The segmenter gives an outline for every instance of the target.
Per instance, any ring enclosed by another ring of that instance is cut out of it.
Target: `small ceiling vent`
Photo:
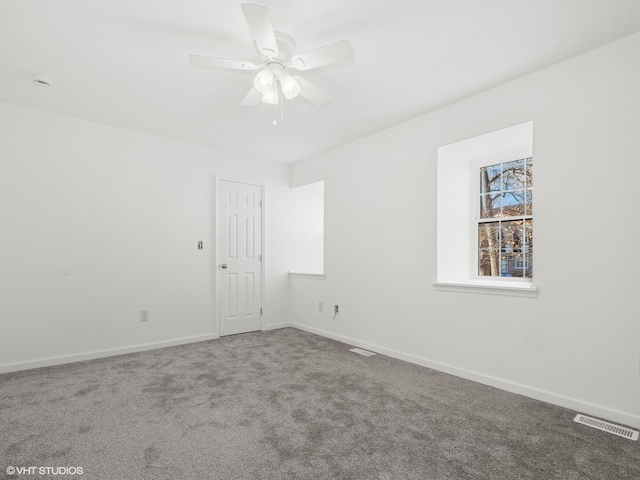
[[[53,84],[51,79],[49,77],[43,76],[34,76],[32,80],[34,84],[41,86],[48,87],[52,87]]]
[[[574,419],[575,422],[579,423],[601,430],[632,440],[637,441],[639,437],[639,432],[610,423],[593,418],[578,413]]]

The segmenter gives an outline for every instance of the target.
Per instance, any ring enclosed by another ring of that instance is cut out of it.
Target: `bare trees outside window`
[[[480,193],[478,227],[478,276],[532,278],[533,242],[532,190],[533,186],[533,157],[513,161],[486,166],[479,169]]]

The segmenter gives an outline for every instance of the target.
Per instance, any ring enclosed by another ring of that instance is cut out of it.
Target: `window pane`
[[[508,221],[506,222],[501,222],[502,228],[502,240],[501,251],[508,254],[519,253],[522,251],[524,240],[524,227],[522,221]]]
[[[501,216],[501,205],[502,195],[499,193],[487,194],[481,195],[481,218],[493,218]]]
[[[499,260],[500,258],[499,251],[496,249],[480,249],[479,252],[479,269],[478,274],[481,276],[499,276],[500,272]]]
[[[525,220],[525,236],[524,253],[533,253],[533,220]]]
[[[525,171],[525,159],[522,159],[510,162],[503,164],[503,170],[502,175],[503,181],[502,190],[516,190],[525,188],[525,180],[526,176]]]
[[[522,221],[508,221],[506,222],[501,222],[502,242],[500,251],[501,253],[501,276],[506,277],[523,277],[523,263],[522,252],[524,240],[524,226]]]
[[[531,219],[526,220],[521,217],[532,215],[533,203],[532,187],[533,171],[533,157],[480,168],[480,220],[478,224],[478,276],[532,278],[533,236],[533,224]],[[513,216],[513,220],[502,220]],[[485,221],[499,218],[501,220]]]
[[[479,269],[478,274],[481,276],[499,276],[500,272],[500,264],[499,266],[500,253],[499,249],[500,245],[500,229],[499,222],[492,222],[479,225],[478,235],[479,249]]]
[[[479,225],[478,236],[479,248],[494,248],[498,249],[500,241],[500,226],[499,222],[490,222]]]
[[[509,277],[520,277],[520,278],[524,276],[524,259],[523,255],[518,253],[508,256],[507,268],[502,270],[502,275]]]
[[[492,165],[493,166],[482,167],[480,170],[480,193],[486,193],[492,191],[497,191],[501,190],[501,178],[502,164]]]
[[[516,190],[503,193],[502,208],[502,216],[506,217],[511,216],[521,216],[525,214],[525,190]]]
[[[532,261],[533,255],[530,253],[524,255],[525,259],[525,268],[524,273],[526,278],[532,278]]]

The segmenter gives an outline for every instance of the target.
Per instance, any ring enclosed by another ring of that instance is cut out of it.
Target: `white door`
[[[262,249],[262,186],[222,180],[219,191],[219,260],[218,269],[220,273],[219,280],[219,316],[220,336],[242,333],[261,329]]]

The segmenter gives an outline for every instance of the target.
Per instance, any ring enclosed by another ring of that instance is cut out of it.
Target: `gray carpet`
[[[163,479],[500,479],[640,479],[640,444],[572,422],[575,412],[382,356],[364,357],[350,352],[345,344],[290,328],[271,332],[244,334],[207,342],[35,370],[0,375],[0,478],[7,478],[6,467],[82,467],[83,475],[13,475],[8,478],[67,478],[108,480]]]

